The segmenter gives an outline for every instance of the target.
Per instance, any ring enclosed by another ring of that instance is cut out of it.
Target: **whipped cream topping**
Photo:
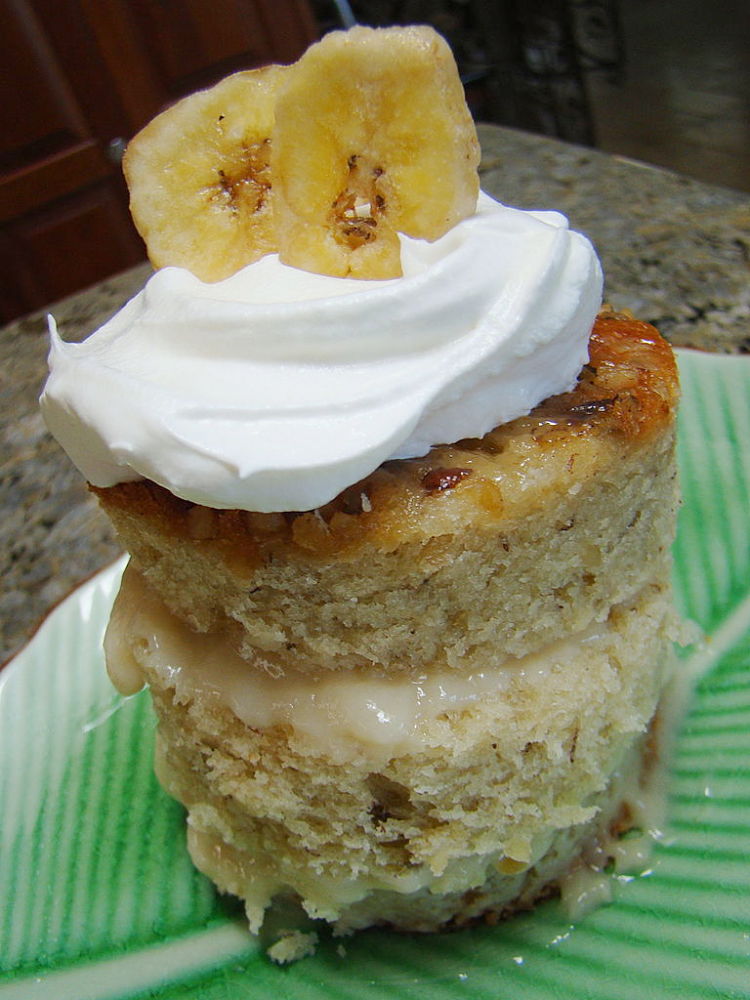
[[[592,245],[556,212],[524,212],[501,205],[483,193],[475,214],[432,243],[401,236],[402,278],[378,281],[329,277],[297,270],[268,255],[224,281],[207,285],[182,268],[163,268],[117,315],[81,344],[64,343],[51,320],[50,374],[40,402],[47,425],[85,477],[100,488],[139,478],[150,478],[181,498],[212,507],[262,511],[309,510],[326,503],[390,458],[420,457],[434,445],[478,436],[529,411],[547,396],[571,389],[587,357],[589,333],[601,301],[602,272]]]

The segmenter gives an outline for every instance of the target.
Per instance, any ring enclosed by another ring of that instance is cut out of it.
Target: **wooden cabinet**
[[[145,259],[144,248],[130,221],[119,161],[124,143],[159,110],[184,94],[211,84],[228,73],[273,61],[287,63],[297,58],[318,33],[306,0],[0,0],[2,67],[0,71],[0,321],[5,322]]]

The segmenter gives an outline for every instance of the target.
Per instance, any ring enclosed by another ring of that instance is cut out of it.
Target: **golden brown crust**
[[[641,445],[673,422],[679,389],[676,365],[671,348],[655,328],[624,313],[603,311],[596,320],[590,340],[590,358],[573,391],[547,399],[528,415],[493,430],[483,438],[436,446],[423,458],[387,462],[363,480],[345,490],[327,505],[315,511],[264,514],[235,510],[215,510],[184,501],[151,481],[128,482],[104,489],[91,487],[111,514],[130,511],[152,522],[159,530],[183,539],[208,540],[249,572],[281,549],[288,559],[303,556],[354,558],[365,547],[388,552],[409,539],[414,525],[446,520],[447,509],[461,494],[463,508],[473,507],[477,517],[499,520],[510,513],[504,482],[515,460],[512,445],[523,445],[523,462],[543,461],[553,449],[567,453],[571,469],[576,457],[575,444],[586,439],[611,439],[620,450]]]
[[[657,433],[673,416],[679,393],[678,373],[672,349],[654,327],[627,314],[602,311],[596,320],[589,343],[589,363],[584,367],[574,392],[553,397],[540,405],[532,414],[540,419],[561,419],[575,422],[576,418],[594,417],[592,423],[598,433],[607,432],[615,434],[626,443]]]

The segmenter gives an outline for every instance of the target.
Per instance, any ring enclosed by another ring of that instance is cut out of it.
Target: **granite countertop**
[[[503,202],[525,208],[554,208],[568,215],[573,226],[590,236],[600,252],[606,277],[606,298],[616,309],[626,308],[657,325],[673,344],[729,353],[750,353],[750,197],[746,194],[704,184],[658,169],[554,140],[493,126],[481,126],[483,188]],[[2,459],[0,482],[0,570],[0,664],[24,643],[54,604],[121,552],[109,526],[76,471],[46,431],[36,405],[46,372],[46,311],[23,318],[0,330],[0,428]],[[95,329],[140,288],[150,272],[145,264],[49,307],[65,339],[78,341]]]

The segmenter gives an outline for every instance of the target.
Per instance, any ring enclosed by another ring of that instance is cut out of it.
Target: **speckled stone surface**
[[[676,345],[726,352],[750,352],[750,197],[745,193],[707,185],[673,173],[625,159],[531,135],[486,126],[479,129],[483,148],[482,187],[499,200],[524,208],[555,208],[567,214],[573,227],[587,233],[599,251],[606,277],[605,296],[616,308],[629,308],[641,318],[653,323]]]
[[[667,172],[553,140],[492,126],[479,128],[483,149],[482,186],[503,202],[525,208],[557,209],[568,215],[573,226],[589,235],[599,249],[606,276],[606,298],[617,308],[630,308],[640,317],[655,323],[674,344],[724,352],[750,352],[750,196],[703,184]],[[109,527],[78,474],[45,429],[36,404],[46,373],[46,319],[40,312],[0,329],[0,638],[0,664],[26,641],[51,607],[86,578],[116,557],[120,551]],[[150,270],[146,264],[50,307],[65,339],[78,341],[94,330],[142,286]]]

